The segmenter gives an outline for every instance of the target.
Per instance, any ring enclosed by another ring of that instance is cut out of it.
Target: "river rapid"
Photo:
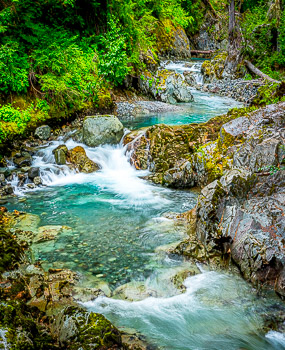
[[[274,294],[260,295],[237,274],[215,271],[206,266],[194,265],[178,256],[166,253],[169,248],[186,237],[186,229],[183,223],[173,219],[175,213],[181,213],[194,208],[198,192],[173,190],[156,186],[143,179],[149,172],[137,170],[129,164],[130,155],[122,143],[114,146],[108,145],[91,148],[73,141],[71,136],[66,143],[68,150],[80,144],[85,149],[88,157],[101,166],[101,170],[91,174],[76,173],[65,166],[56,166],[52,150],[64,142],[59,139],[40,149],[34,157],[32,166],[39,167],[44,186],[34,190],[16,188],[17,197],[7,205],[8,209],[22,210],[39,216],[41,225],[65,225],[69,227],[55,240],[33,245],[34,260],[40,260],[45,268],[68,268],[77,272],[80,276],[82,285],[87,287],[102,288],[107,294],[94,300],[82,303],[87,309],[103,314],[120,329],[133,330],[142,335],[153,348],[168,350],[205,350],[242,350],[285,349],[285,336],[272,330],[266,334],[263,330],[264,316],[279,308],[281,302]],[[187,105],[184,112],[159,114],[143,116],[131,121],[123,121],[126,128],[131,129],[162,123],[173,125],[206,121],[210,118],[240,104],[234,100],[209,94],[193,89],[194,102]],[[182,62],[166,66],[181,73],[187,68]],[[199,62],[190,68],[196,75],[197,84],[201,81]],[[178,275],[186,276],[177,284]]]

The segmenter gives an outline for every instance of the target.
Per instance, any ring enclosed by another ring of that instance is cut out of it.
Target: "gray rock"
[[[39,176],[40,172],[40,171],[39,167],[33,167],[28,170],[28,175],[29,179],[33,180],[34,178]]]
[[[27,152],[22,152],[21,154],[17,154],[13,159],[14,164],[20,167],[30,166],[32,162],[32,158],[30,154]]]
[[[110,115],[100,115],[96,116],[89,116],[84,119],[83,126],[83,141],[87,146],[94,147],[105,144],[114,144],[119,143],[122,137],[124,132],[124,128],[122,124],[116,116]]]
[[[163,69],[156,72],[154,76],[146,76],[142,79],[139,80],[139,86],[142,91],[147,94],[152,96],[157,100],[167,103],[173,104],[179,102],[186,102],[184,103],[192,102],[194,99],[191,93],[191,88],[184,77],[184,76],[173,71]]]
[[[38,127],[35,131],[34,135],[41,140],[46,140],[50,137],[51,133],[51,129],[48,125],[45,125]]]
[[[240,118],[235,119],[223,125],[220,131],[220,134],[222,143],[224,143],[225,139],[225,135],[232,137],[236,138],[234,137],[242,136],[248,129],[250,125],[250,122],[248,118],[244,117],[240,117]]]
[[[68,150],[66,146],[64,145],[59,145],[58,147],[53,150],[53,152],[55,159],[56,164],[61,165],[67,164],[66,163],[66,158]]]

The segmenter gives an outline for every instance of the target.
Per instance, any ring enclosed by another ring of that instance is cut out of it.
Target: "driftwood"
[[[270,77],[261,71],[257,68],[250,62],[247,60],[245,60],[245,63],[249,70],[258,76],[262,78],[271,82],[278,83],[280,83],[280,81],[275,80]]]

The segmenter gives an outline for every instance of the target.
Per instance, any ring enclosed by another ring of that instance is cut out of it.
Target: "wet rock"
[[[158,293],[154,290],[148,289],[144,283],[140,282],[130,282],[116,288],[113,293],[113,297],[117,299],[120,299],[132,301],[139,301],[151,296],[156,297]]]
[[[122,339],[119,331],[102,315],[91,312],[91,313],[80,307],[67,307],[57,318],[55,324],[55,332],[58,333],[58,338],[61,346],[71,347],[73,349],[86,348],[94,348],[94,343],[97,347],[109,349],[122,346]]]
[[[45,125],[38,127],[35,131],[34,135],[41,140],[46,140],[50,137],[51,133],[51,129],[48,125]]]
[[[15,155],[15,157],[13,157],[13,161],[15,165],[21,168],[22,167],[26,166],[30,166],[32,162],[32,158],[30,154],[27,152],[22,152],[20,153]]]
[[[179,102],[191,102],[194,100],[193,96],[191,92],[191,87],[183,77],[184,76],[169,70],[163,69],[156,72],[154,76],[145,75],[143,79],[140,80],[140,89],[145,93],[155,98],[156,100],[172,104]]]
[[[66,159],[68,151],[67,147],[64,145],[59,145],[58,147],[53,150],[53,152],[55,159],[56,164],[61,165],[65,165],[66,163]]]
[[[41,242],[51,240],[53,240],[57,238],[57,236],[66,231],[70,231],[72,229],[71,228],[67,226],[55,225],[49,225],[45,226],[42,226],[37,229],[37,234],[34,239],[34,242],[38,243]]]
[[[88,146],[92,147],[96,147],[103,144],[115,144],[119,143],[122,137],[124,132],[124,128],[122,124],[116,116],[110,115],[100,115],[98,116],[89,116],[84,119],[83,126],[83,142]]]
[[[8,185],[4,185],[0,190],[0,195],[4,196],[6,195],[8,196],[13,194],[14,192],[13,188],[11,184],[6,184]]]
[[[40,176],[36,176],[33,180],[34,185],[38,186],[42,184],[42,180]]]
[[[31,167],[33,168],[29,168],[28,173],[28,175],[29,179],[33,180],[35,177],[39,177],[40,171],[39,167]]]
[[[85,173],[91,173],[96,171],[99,170],[99,166],[87,157],[86,153],[83,147],[79,146],[76,147],[68,151],[66,159],[67,162],[73,164],[78,171]]]

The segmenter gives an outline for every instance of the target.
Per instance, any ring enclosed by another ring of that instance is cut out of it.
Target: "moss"
[[[205,76],[208,77],[208,80],[218,79],[222,79],[225,63],[227,56],[227,52],[219,52],[215,57],[210,60],[205,61],[202,65],[202,71]]]
[[[50,335],[46,331],[45,327],[40,327],[34,320],[35,316],[39,315],[36,311],[27,307],[24,303],[8,301],[0,304],[0,328],[4,329],[7,331],[5,336],[9,345],[9,349],[16,350],[32,350],[36,349],[41,350],[50,350],[58,348]]]
[[[24,253],[24,249],[15,239],[12,235],[12,234],[7,231],[2,227],[0,227],[0,273],[4,272],[6,270],[14,268],[19,262],[22,254]],[[1,219],[0,221],[0,226],[1,224]]]
[[[91,345],[93,349],[109,349],[115,346],[122,345],[122,342],[120,332],[102,315],[93,312],[89,313],[85,310],[74,307],[68,307],[65,312],[66,317],[72,320],[76,327],[76,331],[73,337],[67,342],[71,344],[67,347],[72,350],[78,350],[79,346],[83,349],[89,349]]]

